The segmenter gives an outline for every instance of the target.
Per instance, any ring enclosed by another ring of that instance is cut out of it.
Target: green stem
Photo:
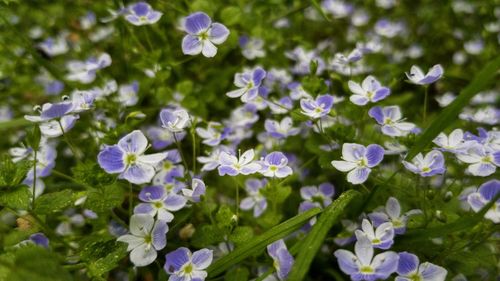
[[[37,158],[37,150],[39,149],[34,149],[34,158],[33,175],[33,181],[32,188],[33,186],[32,195],[31,209],[34,210],[35,208],[35,200],[36,182],[37,176],[36,172]]]
[[[67,135],[64,130],[61,122],[59,121],[61,120],[57,120],[58,123],[60,127],[62,134],[63,138],[68,146],[72,152],[72,153],[77,160],[78,158],[78,154],[77,154],[76,150],[71,143],[68,138]]]
[[[424,98],[423,115],[423,122],[425,125],[427,112],[428,94],[428,90],[429,86],[427,85],[425,86],[424,87]]]
[[[188,178],[191,178],[191,176],[189,172],[189,168],[187,164],[187,162],[182,151],[180,143],[177,138],[175,132],[171,133],[173,134],[174,140],[176,144],[179,154],[181,157],[183,164],[185,168],[185,176],[186,174],[190,177]]]

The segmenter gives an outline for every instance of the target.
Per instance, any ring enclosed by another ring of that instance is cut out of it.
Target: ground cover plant
[[[234,280],[415,280],[497,280],[499,273],[500,174],[499,83],[500,6],[493,0],[404,1],[400,0],[314,0],[127,1],[37,1],[0,0],[0,226],[0,280],[167,280],[171,281]]]

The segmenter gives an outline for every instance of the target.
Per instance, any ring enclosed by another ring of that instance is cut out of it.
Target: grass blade
[[[484,67],[473,79],[471,83],[467,85],[467,87],[461,91],[460,95],[436,117],[431,124],[416,141],[415,145],[411,148],[406,157],[407,160],[411,160],[420,152],[441,132],[456,120],[456,118],[461,111],[468,103],[471,98],[481,91],[486,89],[495,78],[500,67],[500,56],[498,56]]]
[[[17,119],[13,119],[8,121],[0,122],[0,130],[10,129],[11,128],[28,126],[29,125],[33,123],[23,118],[19,118]]]
[[[212,278],[222,273],[230,267],[239,263],[248,257],[258,253],[264,249],[268,245],[275,241],[280,239],[292,233],[304,225],[304,223],[317,214],[321,213],[321,208],[315,208],[298,215],[276,226],[244,245],[237,248],[232,252],[213,263],[207,270],[208,274]]]
[[[326,236],[331,228],[340,218],[347,205],[356,197],[361,193],[354,190],[350,190],[345,192],[329,206],[324,211],[310,232],[304,240],[303,246],[299,252],[291,272],[287,280],[292,281],[298,281],[303,280],[308,271],[311,264],[318,251],[323,243]]]

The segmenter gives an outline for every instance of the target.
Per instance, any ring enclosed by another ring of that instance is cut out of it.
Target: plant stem
[[[31,209],[34,210],[35,208],[35,202],[36,184],[37,176],[36,172],[37,158],[37,150],[39,149],[34,149],[34,158],[33,175],[33,182],[32,186],[33,190],[32,191],[32,200]]]
[[[172,133],[180,156],[181,156],[182,161],[185,168],[185,176],[186,174],[190,177],[188,178],[191,178],[191,176],[189,172],[189,168],[187,164],[187,162],[182,151],[181,146],[176,136],[176,132]]]
[[[427,85],[425,86],[424,87],[424,98],[423,115],[423,122],[425,125],[426,119],[427,110],[428,96],[428,90],[429,86]]]

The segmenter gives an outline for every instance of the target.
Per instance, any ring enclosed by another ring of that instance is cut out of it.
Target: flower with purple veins
[[[220,176],[227,175],[231,176],[235,176],[239,174],[247,175],[255,173],[261,170],[261,165],[253,160],[255,156],[253,148],[246,151],[238,158],[235,156],[223,151],[220,155],[220,166],[218,167],[218,171]]]
[[[269,254],[273,260],[273,265],[276,271],[276,274],[279,280],[286,280],[291,270],[294,263],[294,258],[289,252],[282,238],[267,246],[268,255]]]
[[[385,280],[397,269],[399,257],[397,253],[390,251],[384,252],[374,256],[374,250],[371,241],[365,236],[360,236],[355,244],[354,253],[343,249],[337,250],[334,253],[340,268],[344,273],[350,276],[353,281],[365,280],[370,281],[381,279]]]
[[[240,209],[245,210],[249,210],[253,209],[253,216],[257,218],[262,215],[267,208],[268,205],[267,200],[261,191],[267,184],[267,180],[265,179],[260,180],[254,178],[250,178],[245,181],[245,190],[249,196],[243,199],[240,203]]]
[[[377,102],[386,98],[390,93],[390,89],[382,86],[378,80],[374,77],[370,75],[366,77],[363,81],[361,85],[360,84],[350,80],[348,84],[350,91],[354,93],[349,98],[352,103],[362,106],[365,105],[369,102]]]
[[[165,256],[166,260],[164,267],[164,269],[170,276],[169,281],[203,281],[207,276],[207,272],[205,271],[212,262],[213,256],[213,251],[208,249],[202,249],[193,253],[187,248],[181,247],[176,250],[169,253]]]
[[[110,55],[106,53],[102,53],[99,57],[92,57],[84,61],[69,61],[67,64],[67,68],[70,73],[66,75],[66,78],[71,81],[78,81],[84,84],[92,83],[95,79],[97,70],[110,66],[112,61]]]
[[[500,151],[493,152],[493,151],[488,149],[484,146],[480,144],[473,144],[461,153],[455,155],[461,161],[470,165],[467,168],[467,172],[475,176],[480,176],[485,177],[490,175],[496,172],[496,168],[500,166]]]
[[[478,212],[482,210],[484,206],[491,202],[500,192],[500,181],[495,179],[482,184],[477,191],[472,193],[467,196],[467,201],[471,207],[475,211],[473,212]],[[484,215],[485,218],[489,219],[495,223],[500,223],[500,199],[498,199]]]
[[[70,101],[63,101],[58,103],[45,103],[41,108],[37,106],[40,113],[40,116],[30,115],[25,115],[24,118],[29,121],[34,122],[44,122],[59,118],[71,113],[75,105]]]
[[[196,128],[196,133],[203,139],[202,143],[203,143],[210,146],[215,146],[219,145],[222,140],[224,140],[227,135],[229,131],[229,129],[224,127],[223,125],[217,122],[209,122],[207,128],[202,128],[200,127]]]
[[[139,85],[138,81],[134,81],[132,82],[133,83],[120,85],[119,89],[118,90],[118,95],[117,99],[120,104],[126,106],[132,106],[136,105],[139,100],[138,94],[139,90]]]
[[[500,131],[496,130],[488,131],[482,128],[477,128],[478,132],[477,136],[469,132],[465,132],[464,135],[464,140],[469,141],[474,141],[484,146],[486,150],[495,151],[499,151],[500,149]]]
[[[406,73],[406,75],[410,82],[411,82],[418,85],[427,85],[433,83],[441,78],[444,72],[443,67],[439,64],[438,64],[431,67],[427,73],[428,74],[424,74],[422,70],[417,66],[413,65],[409,73]]]
[[[334,186],[327,182],[319,185],[318,187],[314,186],[305,186],[300,189],[301,198],[305,200],[304,202],[309,202],[316,205],[316,206],[321,208],[325,208],[331,204],[335,191]]]
[[[72,93],[71,97],[71,101],[73,104],[72,113],[78,113],[86,111],[91,109],[97,96],[97,94],[93,91],[83,91],[77,90]]]
[[[56,38],[48,38],[44,41],[38,44],[38,47],[46,54],[51,57],[52,57],[67,53],[69,49],[68,44],[64,36],[60,36]]]
[[[294,100],[299,100],[303,98],[312,98],[310,94],[306,92],[302,86],[299,82],[292,82],[287,85],[288,90],[290,90],[290,97]]]
[[[127,10],[127,14],[125,16],[126,20],[134,25],[139,26],[156,23],[161,17],[163,13],[153,10],[149,4],[145,2],[138,2],[128,6]]]
[[[184,197],[188,199],[190,201],[196,203],[201,201],[201,196],[205,196],[206,188],[205,184],[202,179],[193,178],[191,184],[190,188],[184,188],[181,190]]]
[[[338,170],[344,172],[349,172],[347,176],[347,181],[353,184],[360,184],[366,181],[373,167],[377,166],[383,159],[384,155],[384,149],[379,145],[375,144],[371,144],[366,147],[362,145],[353,143],[344,143],[342,149],[342,157],[343,161],[332,161],[331,164]]]
[[[265,129],[270,136],[277,139],[284,139],[290,136],[292,136],[296,135],[300,132],[300,128],[293,127],[293,122],[292,118],[288,117],[286,117],[279,121],[269,119],[265,120],[265,124],[264,125]]]
[[[406,169],[416,174],[420,174],[423,177],[428,177],[433,176],[439,174],[443,174],[446,170],[444,156],[440,151],[436,150],[432,150],[424,156],[420,153],[412,159],[412,162],[402,161],[402,162]]]
[[[333,97],[330,95],[321,95],[314,99],[301,99],[300,102],[301,108],[301,112],[305,115],[315,119],[325,116],[329,113],[333,105]]]
[[[167,147],[175,142],[173,135],[173,133],[161,127],[157,126],[152,126],[146,129],[146,135],[151,139],[151,143],[154,150],[159,150],[163,149]],[[182,133],[176,133],[176,137],[178,141],[180,141],[184,138],[186,134],[185,132],[180,132]]]
[[[280,100],[272,101],[270,100],[266,101],[270,109],[272,114],[285,114],[289,112],[289,111],[293,109],[293,102],[291,98],[287,96],[285,96],[279,99]]]
[[[414,280],[425,281],[443,281],[446,279],[447,271],[446,269],[440,266],[435,265],[431,263],[427,262],[420,264],[418,257],[416,255],[406,252],[400,252],[399,257],[398,266],[396,271],[398,275],[395,279],[395,281],[410,281]]]
[[[394,228],[392,222],[387,222],[383,223],[374,229],[374,227],[370,221],[364,218],[361,225],[361,230],[356,230],[355,234],[358,240],[359,240],[361,236],[365,236],[370,240],[373,247],[381,249],[389,249],[394,242]]]
[[[25,245],[32,244],[46,248],[50,247],[49,246],[49,240],[43,233],[39,232],[40,233],[35,233],[31,235],[30,235],[29,239],[22,241],[16,245],[20,246]]]
[[[157,216],[158,220],[166,221],[168,223],[174,219],[174,215],[170,212],[180,210],[186,205],[187,199],[180,195],[172,193],[168,193],[163,187],[157,186],[147,186],[142,189],[138,196],[143,203],[138,204],[134,209],[134,214],[148,214],[154,217]]]
[[[384,223],[388,222],[392,223],[394,230],[394,234],[404,234],[406,230],[406,225],[409,217],[416,214],[422,213],[422,210],[414,209],[409,211],[401,215],[401,207],[399,202],[395,197],[390,197],[387,201],[385,207],[378,208],[373,212],[367,215],[373,224],[373,226],[378,227]]]
[[[130,219],[130,234],[122,235],[116,240],[122,242],[129,244],[128,245],[127,251],[131,251],[130,255],[130,259],[133,264],[138,267],[146,266],[154,262],[157,256],[157,251],[161,250],[165,247],[167,242],[166,237],[168,230],[167,221],[155,220],[151,215],[145,214],[133,214]]]
[[[250,38],[246,36],[241,36],[239,39],[239,44],[242,50],[242,55],[246,58],[250,60],[261,57],[265,57],[266,53],[267,52],[263,49],[264,45],[264,41],[262,39],[258,38]]]
[[[256,67],[255,69],[247,71],[240,73],[236,73],[234,77],[234,85],[240,88],[226,93],[227,96],[233,98],[241,97],[241,101],[246,102],[244,103],[254,100],[258,96],[259,92],[262,82],[266,76],[266,71],[260,67]]]
[[[213,57],[217,54],[217,49],[216,45],[222,44],[227,38],[230,32],[225,26],[219,23],[213,23],[208,15],[202,12],[196,12],[186,17],[184,21],[184,29],[188,34],[182,39],[182,50],[185,55],[197,55],[201,53],[206,57]]]
[[[57,120],[51,120],[47,122],[44,122],[39,125],[40,130],[43,136],[49,138],[55,138],[61,136],[66,133],[71,129],[72,129],[78,119],[79,119],[79,115],[66,115]]]
[[[106,172],[111,174],[120,173],[119,178],[123,178],[134,184],[141,184],[150,182],[155,175],[155,166],[165,158],[167,157],[167,153],[159,153],[144,155],[144,153],[148,146],[148,141],[142,132],[138,130],[135,130],[119,140],[118,144],[110,146],[105,146],[98,155],[98,163]]]
[[[160,119],[163,127],[175,134],[176,133],[182,132],[185,128],[189,126],[190,121],[190,117],[186,110],[182,109],[174,109],[176,110],[168,109],[163,109],[160,113]]]
[[[411,132],[416,126],[414,123],[404,122],[399,106],[391,106],[381,107],[377,106],[370,109],[368,114],[377,121],[378,124],[381,125],[381,131],[386,135],[394,137],[401,136],[405,136]]]
[[[447,151],[453,153],[461,153],[470,145],[472,141],[465,141],[463,131],[460,129],[456,129],[451,132],[448,136],[442,132],[433,140],[433,143],[439,146],[441,151]]]
[[[201,171],[210,171],[216,169],[220,164],[220,156],[223,151],[225,151],[229,153],[231,150],[225,146],[220,146],[213,149],[208,156],[201,156],[197,157],[197,161],[203,164]]]
[[[293,170],[288,166],[288,159],[282,152],[276,151],[268,154],[264,159],[260,161],[261,168],[259,172],[265,176],[268,177],[284,178],[292,174]]]

